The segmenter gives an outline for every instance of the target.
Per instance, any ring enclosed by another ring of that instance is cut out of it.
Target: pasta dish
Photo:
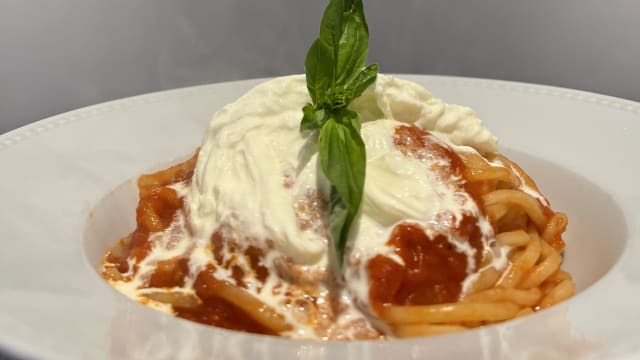
[[[439,100],[420,85],[394,77],[382,75],[348,106],[362,118],[361,134],[366,150],[366,174],[362,202],[349,234],[342,263],[330,249],[331,233],[328,219],[332,191],[320,167],[313,134],[303,136],[298,129],[303,107],[309,100],[304,76],[279,77],[259,85],[214,115],[202,145],[191,158],[170,168],[140,177],[135,230],[106,252],[101,273],[112,286],[134,300],[164,312],[204,324],[252,333],[325,340],[347,340],[423,336],[455,332],[517,318],[556,304],[572,296],[576,288],[570,275],[561,268],[567,215],[554,210],[525,171],[498,151],[497,141],[471,109]]]

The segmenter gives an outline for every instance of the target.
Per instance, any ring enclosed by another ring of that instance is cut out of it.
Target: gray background
[[[86,105],[147,92],[213,82],[302,72],[306,49],[317,34],[320,15],[327,1],[292,0],[0,0],[0,133],[39,119]],[[505,79],[556,85],[598,92],[640,101],[640,1],[632,0],[496,0],[474,1],[439,0],[364,0],[372,37],[370,61],[379,63],[383,72],[447,74]]]
[[[45,117],[86,105],[147,92],[219,81],[302,72],[306,50],[317,33],[320,14],[326,1],[304,0],[0,0],[0,133]],[[468,1],[446,0],[364,0],[372,37],[370,61],[379,63],[383,72],[426,73],[484,77],[550,84],[598,92],[640,101],[640,0],[488,0]]]

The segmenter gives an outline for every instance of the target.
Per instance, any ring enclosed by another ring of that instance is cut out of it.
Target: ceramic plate
[[[15,356],[55,359],[287,359],[403,359],[407,358],[454,359],[606,359],[640,357],[640,163],[640,104],[596,94],[544,86],[489,80],[431,76],[403,75],[428,87],[435,95],[447,101],[471,106],[500,140],[501,151],[516,160],[534,177],[555,208],[569,214],[565,268],[574,275],[579,292],[570,301],[521,319],[458,334],[416,339],[354,343],[298,341],[233,332],[204,326],[163,314],[126,299],[103,281],[97,271],[102,253],[113,242],[133,229],[137,196],[134,181],[139,174],[166,166],[189,155],[199,144],[212,114],[262,80],[225,83],[155,93],[102,104],[55,116],[0,136],[0,349]]]

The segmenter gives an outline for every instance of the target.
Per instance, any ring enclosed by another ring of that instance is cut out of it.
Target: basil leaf
[[[327,105],[335,109],[345,106],[355,97],[347,85],[358,75],[358,71],[365,65],[368,49],[368,31],[361,0],[346,0],[330,2],[325,11],[321,24],[320,34],[309,50],[305,62],[307,85],[312,102],[316,105]]]
[[[357,213],[362,199],[364,186],[366,163],[365,147],[359,132],[359,119],[356,113],[346,109],[342,109],[335,114],[329,117],[320,130],[319,139],[319,154],[322,170],[332,184],[332,190],[337,194],[332,194],[331,199],[330,228],[336,247],[339,263],[342,263],[344,250],[348,237],[351,224]]]
[[[368,30],[364,14],[362,0],[330,0],[322,18],[319,35],[310,48],[305,61],[307,86],[312,103],[304,106],[300,129],[301,133],[319,129],[318,135],[319,158],[323,172],[331,184],[331,196],[330,228],[339,264],[343,262],[344,251],[352,222],[357,214],[363,196],[366,160],[365,147],[360,134],[360,120],[357,114],[347,109],[350,102],[362,94],[365,89],[375,81],[378,69],[377,64],[365,68],[368,49]]]
[[[364,15],[362,1],[345,1],[342,23],[343,26],[337,46],[335,54],[335,86],[345,86],[356,74],[358,70],[365,66],[368,50],[368,30]],[[320,35],[322,38],[322,31]]]
[[[306,57],[305,63],[307,86],[312,102],[317,105],[328,103],[327,96],[330,90],[333,86],[334,70],[332,65],[333,61],[332,51],[329,44],[318,39],[312,45]]]
[[[305,61],[305,65],[307,81],[307,86],[311,97],[314,104],[319,105],[331,104],[332,99],[328,96],[335,87],[336,59],[338,51],[338,44],[340,40],[343,28],[344,6],[344,1],[331,1],[325,10],[321,23],[320,34],[310,48]]]
[[[332,63],[326,63],[335,69],[335,56],[338,52],[338,45],[341,38],[344,27],[345,8],[349,8],[349,5],[355,0],[331,0],[327,6],[321,19],[320,30],[318,40],[329,45],[331,54],[334,55]]]
[[[327,115],[324,109],[318,109],[310,104],[308,104],[303,107],[303,118],[300,125],[300,132],[304,132],[319,129],[323,124],[326,121]]]
[[[337,191],[335,187],[332,186],[330,196],[330,215],[329,222],[331,235],[335,242],[336,256],[339,265],[341,266],[344,260],[344,252],[348,238],[351,223],[352,223],[355,216],[351,215],[350,208],[344,201]]]
[[[351,92],[349,102],[354,99],[360,96],[368,86],[375,82],[377,77],[378,69],[378,64],[373,64],[361,70],[351,81],[348,85],[349,88],[351,88]]]

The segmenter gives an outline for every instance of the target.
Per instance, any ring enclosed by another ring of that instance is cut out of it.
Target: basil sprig
[[[313,103],[304,105],[300,132],[319,130],[319,158],[323,172],[331,183],[330,206],[330,229],[336,252],[338,263],[342,264],[350,227],[358,211],[363,195],[366,161],[365,146],[360,134],[360,119],[357,113],[346,109],[351,101],[360,96],[365,89],[376,80],[378,69],[376,64],[365,67],[368,50],[368,30],[364,14],[362,0],[331,0],[326,9],[322,18],[319,36],[312,45],[308,52],[305,63],[307,87]]]

